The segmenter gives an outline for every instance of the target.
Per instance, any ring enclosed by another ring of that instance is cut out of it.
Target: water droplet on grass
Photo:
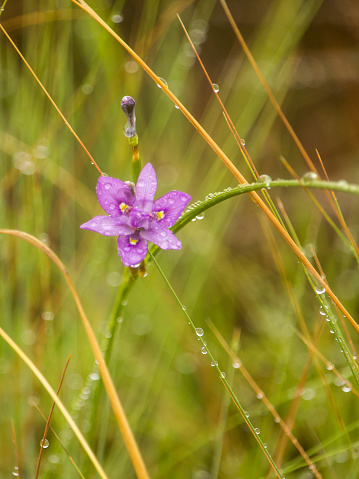
[[[165,87],[168,87],[167,81],[164,79],[160,77],[159,78],[159,79],[163,84]],[[162,85],[158,83],[157,86],[160,88],[162,88]]]
[[[123,15],[119,14],[114,14],[111,18],[112,22],[117,24],[122,22],[123,20]]]
[[[48,439],[44,439],[46,440],[42,440],[40,441],[40,445],[41,447],[41,444],[44,449],[49,447],[49,443]]]
[[[221,372],[221,376],[222,378],[226,378],[226,373],[225,372]]]
[[[269,175],[263,174],[264,175],[260,175],[257,181],[259,183],[263,183],[268,187],[272,179]]]
[[[352,388],[353,387],[345,385],[342,387],[342,391],[345,392],[350,392]]]
[[[257,435],[261,434],[260,433],[260,429],[259,428],[255,428],[254,430]]]
[[[218,93],[219,92],[219,88],[218,84],[214,83],[213,82],[212,86],[215,93]]]
[[[200,220],[204,219],[205,215],[204,213],[201,213],[197,215],[196,218],[196,219]]]
[[[324,293],[326,292],[324,291],[326,291],[324,286],[318,283],[315,287],[315,289],[316,293],[320,295]]]
[[[197,336],[201,337],[202,336],[204,335],[204,332],[202,328],[196,328],[196,332]]]
[[[212,361],[211,364],[212,367],[218,366],[218,362],[216,361]]]
[[[203,355],[207,354],[207,351],[205,347],[204,346],[201,350],[202,354],[205,354]]]
[[[302,176],[302,181],[308,183],[306,182],[311,182],[319,180],[318,179],[318,175],[314,172],[311,171],[306,173]]]

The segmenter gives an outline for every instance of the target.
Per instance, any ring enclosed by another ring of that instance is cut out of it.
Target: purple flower
[[[191,198],[188,194],[177,191],[171,191],[155,201],[154,199],[157,186],[156,172],[149,162],[142,170],[138,178],[136,186],[123,182],[118,179],[107,177],[100,177],[97,184],[96,191],[100,205],[109,216],[97,216],[80,227],[108,236],[118,236],[118,252],[125,266],[136,266],[146,257],[149,240],[163,249],[181,249],[181,243],[169,228],[174,225],[189,202]]]

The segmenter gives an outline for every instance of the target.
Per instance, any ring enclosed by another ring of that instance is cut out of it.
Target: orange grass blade
[[[265,79],[260,70],[244,39],[239,30],[227,5],[225,0],[220,0],[221,5],[234,32],[246,55],[265,90],[278,115],[281,119],[297,146],[310,169],[314,172],[318,174],[318,173],[314,165],[302,144],[288,121]]]
[[[64,265],[56,254],[47,246],[37,238],[24,232],[13,230],[0,229],[0,234],[5,234],[15,236],[24,240],[35,246],[47,255],[57,266],[64,276],[73,296],[85,329],[93,352],[98,365],[101,376],[113,410],[135,470],[139,479],[149,479],[148,473],[131,429],[107,367],[104,361],[103,356],[95,335],[89,322],[75,288]],[[74,422],[63,406],[62,406],[66,414],[66,419],[71,421],[78,431],[81,434]],[[57,405],[62,404],[57,396],[54,392],[51,395]],[[42,376],[43,380],[50,386],[38,370],[38,374]],[[85,443],[87,447],[93,456],[93,453],[85,441]],[[92,458],[97,461],[95,457]]]
[[[54,101],[51,96],[46,89],[28,63],[15,44],[2,25],[0,23],[0,28],[3,32],[24,63],[31,73],[39,85],[58,113],[61,117],[64,122],[74,136],[97,169],[102,177],[103,173],[85,146],[82,141],[71,126]]]
[[[84,10],[114,37],[139,64],[173,102],[190,122],[213,150],[221,159],[240,184],[248,184],[248,182],[207,132],[164,83],[136,53],[133,49],[102,20],[95,12],[92,8],[88,6],[84,0],[70,0]],[[347,318],[357,332],[359,334],[359,326],[330,288],[323,280],[319,274],[283,227],[280,222],[267,206],[256,192],[253,191],[249,193],[251,197],[258,205],[266,215],[299,259],[308,270],[325,289],[327,293],[333,301]]]

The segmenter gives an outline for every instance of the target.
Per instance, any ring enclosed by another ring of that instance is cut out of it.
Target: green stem
[[[246,185],[242,185],[232,188],[228,188],[222,192],[207,195],[205,200],[189,207],[177,222],[171,230],[175,232],[181,229],[186,224],[193,220],[197,216],[213,206],[230,198],[253,191],[264,189],[268,189],[280,187],[296,187],[331,190],[359,195],[359,185],[348,184],[347,182],[343,181],[336,182],[316,181],[304,182],[300,180],[290,180],[278,179],[278,180],[262,183],[264,182],[259,182]]]

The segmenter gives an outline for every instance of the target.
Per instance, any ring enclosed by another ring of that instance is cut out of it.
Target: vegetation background
[[[177,233],[183,244],[182,251],[161,252],[157,259],[197,327],[202,328],[208,346],[286,478],[310,479],[313,475],[293,445],[280,442],[281,429],[221,345],[210,326],[210,319],[228,344],[237,345],[240,360],[283,419],[291,412],[293,432],[324,478],[358,478],[359,424],[357,397],[325,364],[314,357],[296,331],[307,328],[321,354],[355,385],[356,381],[330,327],[319,313],[320,305],[296,258],[246,194],[220,204]],[[8,0],[0,21],[105,174],[125,180],[131,179],[131,149],[122,131],[126,121],[119,105],[126,94],[135,97],[140,151],[143,163],[152,162],[158,174],[158,197],[173,188],[190,193],[193,203],[212,193],[236,186],[236,181],[190,123],[120,45],[88,15],[67,0]],[[146,278],[136,281],[120,320],[108,366],[152,478],[246,478],[275,477],[263,453],[233,403],[156,268],[152,264]],[[53,248],[66,266],[100,342],[122,278],[123,267],[116,253],[116,240],[80,230],[79,226],[101,212],[94,190],[99,174],[4,35],[0,33],[0,227],[28,232]],[[301,178],[309,169],[276,112],[235,37],[220,3],[213,0],[141,1],[98,0],[90,5],[157,73],[211,135],[249,181],[253,179],[230,132],[210,84],[206,80],[175,14],[179,13],[223,101],[260,174],[278,178],[292,178],[279,157],[284,157]],[[228,0],[229,7],[264,76],[299,138],[319,170],[315,148],[319,151],[330,179],[358,184],[359,100],[359,4],[354,0]],[[61,274],[38,249],[18,239],[0,236],[0,325],[21,347],[56,389],[68,356],[72,354],[60,396],[87,437],[109,477],[136,477],[105,394],[101,395],[95,420],[90,416],[95,397],[83,389],[94,360],[74,302]],[[34,477],[45,423],[32,403],[48,414],[52,400],[24,364],[3,340],[0,344],[0,476],[19,474],[10,426],[13,419],[22,478]],[[358,314],[359,277],[356,258],[302,189],[271,189],[273,202],[279,197],[308,256],[313,246],[329,284],[355,318]],[[65,452],[50,431],[39,477],[79,477]],[[51,424],[86,477],[97,476],[56,407]],[[353,237],[358,238],[357,196],[338,193],[339,204]],[[314,194],[332,220],[337,221],[322,191]],[[355,348],[358,335],[349,327]],[[293,310],[292,293],[300,309]],[[278,257],[284,266],[284,273],[278,269]]]

